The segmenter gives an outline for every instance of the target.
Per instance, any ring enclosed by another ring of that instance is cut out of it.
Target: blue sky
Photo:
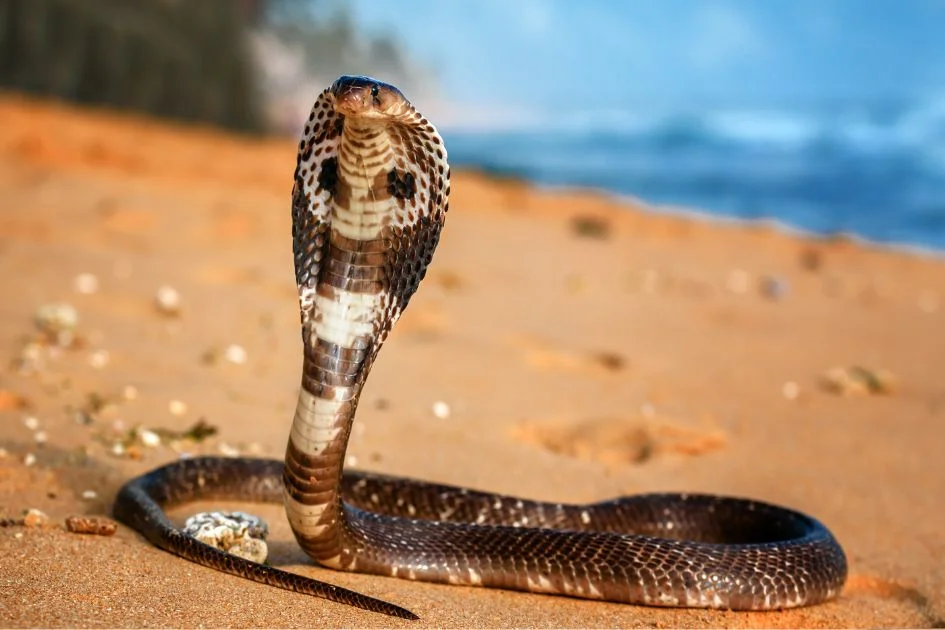
[[[705,103],[774,105],[824,101],[945,96],[945,0],[350,0],[357,23],[370,30],[393,32],[414,58],[435,69],[445,98],[463,104],[530,108],[541,111],[562,106],[573,111],[614,110],[626,106]]]

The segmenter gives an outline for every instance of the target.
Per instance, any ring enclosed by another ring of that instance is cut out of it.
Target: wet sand
[[[279,506],[244,506],[270,521],[272,563],[413,609],[422,621],[405,622],[227,577],[159,551],[123,525],[111,538],[67,533],[60,524],[69,514],[108,515],[117,488],[127,478],[187,453],[238,453],[282,457],[299,380],[300,347],[289,233],[294,141],[252,140],[0,95],[0,359],[0,519],[38,508],[51,518],[49,527],[0,527],[0,626],[364,626],[444,627],[657,626],[741,627],[942,626],[945,621],[945,380],[945,261],[865,246],[843,239],[817,240],[787,235],[764,225],[738,226],[663,215],[590,192],[538,191],[522,183],[465,172],[455,173],[450,214],[431,272],[381,354],[364,394],[349,451],[350,466],[554,501],[586,502],[638,492],[684,490],[753,497],[810,512],[833,530],[849,554],[851,576],[841,598],[818,607],[775,613],[668,610],[343,574],[315,567],[298,551]],[[68,302],[79,316],[72,337],[57,347],[33,323],[40,306]],[[829,369],[861,366],[892,392],[830,392],[822,382]],[[173,440],[161,430],[183,432],[201,419],[219,431],[202,441]],[[154,295],[166,284],[181,296],[178,314],[160,313]],[[209,506],[175,510],[177,518]]]

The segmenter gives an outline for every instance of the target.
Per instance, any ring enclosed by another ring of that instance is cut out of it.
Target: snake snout
[[[334,82],[330,90],[334,98],[334,106],[336,111],[345,116],[368,118],[385,118],[397,113],[398,109],[406,100],[402,93],[395,87],[372,78],[361,76],[342,76]]]

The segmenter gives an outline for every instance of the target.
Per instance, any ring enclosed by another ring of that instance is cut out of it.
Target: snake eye
[[[376,105],[380,105],[379,92],[379,88],[376,84],[371,87],[371,95],[373,100]]]

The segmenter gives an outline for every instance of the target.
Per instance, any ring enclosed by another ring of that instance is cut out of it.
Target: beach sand
[[[50,515],[50,526],[0,528],[0,626],[333,626],[394,627],[709,626],[743,627],[944,626],[945,603],[945,261],[838,240],[808,239],[760,225],[741,226],[663,215],[591,192],[538,191],[520,182],[455,172],[448,223],[426,281],[382,351],[365,391],[349,450],[349,464],[366,469],[554,501],[585,502],[648,491],[695,491],[752,497],[796,508],[819,518],[837,535],[848,555],[851,575],[841,598],[823,605],[776,613],[658,609],[339,573],[313,566],[295,544],[279,506],[235,505],[269,520],[272,563],[408,607],[422,620],[406,622],[248,582],[191,564],[155,548],[126,526],[110,537],[69,534],[61,525],[69,514],[106,515],[122,481],[180,456],[168,443],[146,447],[134,429],[184,431],[201,419],[219,431],[204,441],[175,444],[188,453],[236,452],[281,458],[300,378],[300,343],[290,241],[289,197],[296,143],[285,140],[253,140],[6,96],[0,99],[0,415],[0,519],[34,507]],[[40,306],[64,302],[80,317],[68,348],[51,347],[33,322]],[[830,369],[863,366],[888,392],[831,392],[821,381]],[[160,313],[154,297],[165,284],[180,294],[179,313]],[[212,506],[203,504],[173,511],[175,518]]]

